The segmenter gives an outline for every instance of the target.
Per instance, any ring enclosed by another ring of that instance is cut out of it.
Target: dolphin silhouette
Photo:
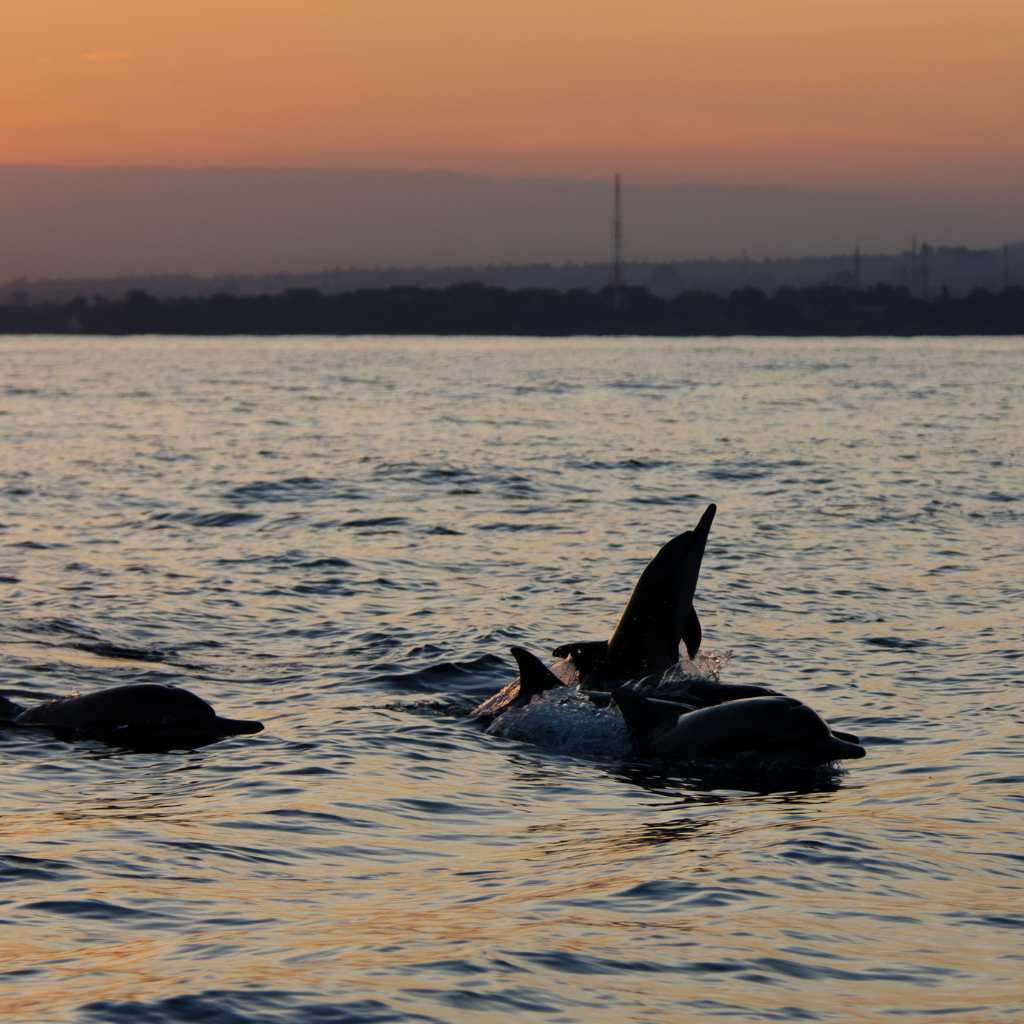
[[[40,726],[67,740],[98,740],[114,746],[147,751],[193,748],[211,743],[227,736],[258,733],[264,728],[261,722],[230,719],[219,716],[210,705],[186,689],[160,684],[131,684],[111,688],[93,693],[50,700],[27,709],[4,697],[0,697],[0,720],[18,726]]]
[[[570,660],[578,668],[583,686],[599,686],[605,682],[632,679],[663,672],[678,663],[680,642],[684,643],[691,659],[696,656],[702,642],[702,630],[693,602],[702,561],[712,523],[718,508],[710,503],[694,529],[678,535],[663,546],[643,571],[609,640],[573,642],[561,645],[552,652],[554,656]]]
[[[626,687],[613,691],[612,698],[622,713],[638,752],[643,756],[672,761],[696,761],[750,755],[811,767],[846,759],[859,759],[866,754],[855,735],[832,730],[820,716],[797,699],[779,695],[746,698],[695,710],[671,702],[651,700]]]

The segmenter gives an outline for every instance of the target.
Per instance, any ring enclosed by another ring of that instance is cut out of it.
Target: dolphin
[[[186,689],[160,684],[131,684],[110,688],[89,694],[53,699],[27,709],[4,697],[0,697],[0,721],[19,726],[39,726],[50,730],[59,738],[69,740],[98,740],[113,746],[142,751],[162,751],[174,749],[190,749],[212,743],[226,736],[258,733],[264,728],[261,722],[229,719],[217,715],[209,704]]]
[[[694,529],[680,534],[663,546],[646,567],[637,582],[610,639],[567,643],[554,648],[553,656],[570,660],[578,671],[583,687],[600,688],[604,684],[660,674],[678,663],[680,641],[684,643],[691,659],[697,655],[702,639],[702,630],[693,602],[700,569],[712,522],[717,510],[715,504],[709,504]]]
[[[682,710],[672,702],[651,700],[624,686],[614,691],[612,698],[622,713],[638,753],[652,758],[675,761],[698,761],[748,755],[809,767],[865,757],[865,751],[855,735],[833,730],[810,708],[794,698],[778,695],[746,698],[695,710]]]

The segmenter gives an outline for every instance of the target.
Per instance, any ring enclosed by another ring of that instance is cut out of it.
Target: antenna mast
[[[616,173],[614,177],[613,202],[613,221],[611,267],[611,285],[617,298],[623,284],[622,259],[623,240],[622,221],[622,190],[621,175]]]

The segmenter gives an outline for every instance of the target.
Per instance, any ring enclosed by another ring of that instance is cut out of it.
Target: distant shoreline
[[[137,290],[120,299],[80,298],[58,303],[7,303],[0,305],[0,335],[66,334],[85,335],[192,335],[215,336],[335,335],[620,336],[748,336],[783,337],[1024,335],[1024,287],[977,291],[955,297],[944,290],[934,297],[914,296],[905,288],[880,285],[866,290],[832,286],[780,289],[771,295],[754,288],[739,289],[725,296],[703,291],[684,292],[667,300],[638,287],[599,290],[509,289],[465,283],[444,288],[394,287],[325,294],[313,289],[291,289],[276,294],[158,299]]]

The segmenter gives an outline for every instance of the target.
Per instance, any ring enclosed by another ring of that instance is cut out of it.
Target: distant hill
[[[429,284],[490,274],[489,281],[514,286],[518,280],[595,282],[609,249],[611,188],[608,181],[498,179],[441,172],[405,173],[387,170],[288,169],[73,168],[0,166],[0,281],[73,278],[93,282],[130,276],[135,281],[165,278],[167,286],[191,288],[187,276],[218,279],[217,288],[252,290],[244,275],[320,274],[323,268],[357,268],[325,287],[348,287],[364,270],[400,267],[372,283],[383,285],[413,278]],[[731,261],[728,272],[781,275],[782,265],[752,263],[742,255],[796,259],[808,253],[900,252],[915,238],[987,249],[1024,235],[1024,201],[984,202],[852,191],[690,184],[643,186],[625,182],[626,253],[662,274],[702,274],[695,287],[718,279],[720,266],[698,267],[688,261],[711,257]],[[801,270],[791,264],[784,273],[820,275],[820,260]]]
[[[699,290],[724,296],[736,289],[753,287],[772,293],[783,287],[807,288],[825,285],[867,289],[880,284],[908,288],[917,296],[937,294],[944,288],[959,296],[978,288],[999,289],[1006,283],[1024,286],[1024,242],[1002,249],[971,249],[963,246],[929,247],[926,258],[920,250],[889,254],[843,255],[762,260],[742,259],[628,263],[623,274],[627,284],[643,286],[658,297],[670,298],[684,291]],[[327,294],[405,286],[440,288],[472,282],[511,290],[537,288],[565,291],[578,288],[598,290],[610,283],[608,262],[581,263],[341,269],[304,273],[277,273],[254,275],[138,275],[108,278],[18,279],[0,284],[0,303],[28,303],[65,302],[77,297],[117,299],[131,292],[144,292],[157,299],[200,298],[223,294],[239,296],[278,294],[291,289],[315,289]]]

